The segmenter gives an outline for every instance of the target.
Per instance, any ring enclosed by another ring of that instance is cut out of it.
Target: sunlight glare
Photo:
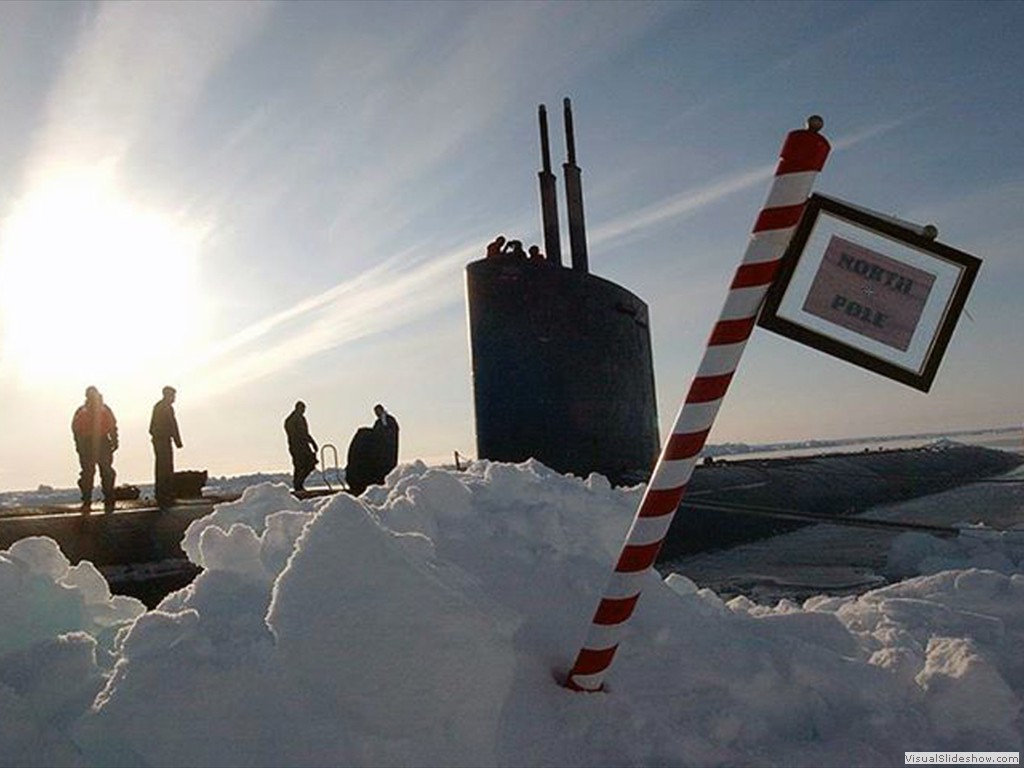
[[[118,191],[107,175],[97,170],[55,175],[33,188],[13,209],[0,229],[0,373],[13,374],[30,384],[54,376],[130,376],[183,353],[202,328],[198,298],[198,263],[199,235],[169,216],[143,209]]]

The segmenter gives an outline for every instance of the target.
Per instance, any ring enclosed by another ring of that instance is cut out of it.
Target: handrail
[[[320,449],[320,471],[325,484],[329,491],[333,492],[334,490],[327,476],[327,466],[326,455],[328,448],[333,454],[333,466],[336,478],[340,478],[340,473],[339,458],[337,449],[332,443],[324,443]]]

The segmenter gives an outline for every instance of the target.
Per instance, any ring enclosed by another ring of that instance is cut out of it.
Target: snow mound
[[[643,489],[612,489],[604,479],[562,476],[533,461],[514,465],[477,461],[462,472],[402,464],[358,500],[343,494],[299,502],[281,485],[261,484],[189,527],[182,546],[203,573],[150,612],[110,596],[88,563],[76,574],[50,540],[22,541],[0,555],[0,732],[0,763],[20,765],[325,765],[410,766],[789,765],[903,765],[903,750],[1020,750],[1024,579],[1017,566],[993,570],[958,561],[964,567],[916,577],[857,597],[816,597],[799,604],[758,605],[741,596],[728,602],[677,573],[662,581],[653,570],[602,694],[575,694],[558,685],[581,642]]]

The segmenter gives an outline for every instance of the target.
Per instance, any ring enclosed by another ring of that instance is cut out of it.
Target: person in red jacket
[[[114,491],[116,474],[113,468],[113,453],[118,449],[118,432],[116,420],[112,411],[103,401],[103,397],[95,386],[88,386],[85,392],[85,402],[75,411],[71,425],[81,470],[78,484],[82,500],[80,511],[87,514],[91,508],[95,471],[99,467],[105,512],[112,512],[115,505]]]

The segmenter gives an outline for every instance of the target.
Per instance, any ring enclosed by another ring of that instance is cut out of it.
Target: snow
[[[460,472],[414,463],[400,466],[358,500],[344,494],[299,501],[280,483],[262,482],[188,527],[182,549],[203,570],[194,582],[149,611],[133,599],[111,596],[101,575],[87,562],[72,567],[50,539],[21,540],[0,555],[0,765],[106,766],[219,765],[511,766],[730,765],[763,766],[902,765],[904,750],[1021,750],[1024,676],[1024,578],[1021,549],[1011,535],[967,525],[955,541],[908,534],[895,539],[887,557],[905,580],[860,594],[758,603],[741,596],[727,600],[678,573],[663,579],[652,571],[602,694],[573,693],[558,685],[579,646],[643,489],[614,489],[600,476],[581,479],[560,475],[534,462],[512,465],[479,461]]]
[[[887,569],[890,573],[902,575],[937,572],[972,567],[984,568],[1009,575],[1024,572],[1024,525],[1017,525],[1006,531],[993,530],[983,525],[961,525],[960,536],[952,540],[916,533],[906,533],[897,538],[888,556]]]

